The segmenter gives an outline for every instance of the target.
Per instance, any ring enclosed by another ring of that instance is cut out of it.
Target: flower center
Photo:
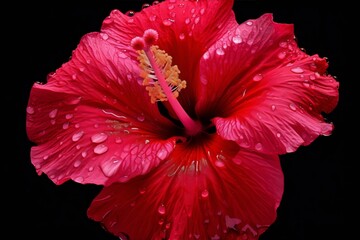
[[[136,37],[132,39],[131,44],[134,49],[138,51],[139,55],[138,59],[140,63],[140,67],[142,70],[141,77],[144,79],[143,84],[148,92],[152,103],[155,103],[159,101],[168,101],[177,116],[183,125],[188,135],[193,136],[202,131],[202,126],[200,122],[192,119],[185,111],[177,99],[180,91],[186,87],[186,81],[180,79],[179,76],[180,71],[176,65],[172,65],[172,57],[168,55],[165,51],[160,49],[157,45],[154,45],[158,38],[158,32],[152,29],[148,29],[144,33],[143,37]]]

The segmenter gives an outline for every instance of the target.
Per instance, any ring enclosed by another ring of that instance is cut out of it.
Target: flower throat
[[[158,34],[156,30],[149,29],[144,32],[143,37],[136,37],[132,39],[131,46],[138,51],[139,55],[138,59],[140,63],[140,68],[142,69],[141,76],[144,79],[143,84],[148,92],[152,103],[155,103],[159,101],[168,101],[177,116],[185,128],[187,136],[193,136],[201,132],[202,126],[200,122],[192,119],[185,111],[179,102],[176,98],[179,96],[179,92],[186,87],[186,81],[179,79],[179,75],[180,71],[176,65],[172,66],[172,57],[167,54],[164,50],[159,49],[159,47],[153,44],[158,40]]]

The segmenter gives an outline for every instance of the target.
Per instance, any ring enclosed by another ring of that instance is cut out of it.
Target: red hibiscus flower
[[[238,25],[232,10],[233,0],[196,1],[188,0],[168,0],[148,7],[130,17],[115,9],[104,21],[100,32],[89,33],[82,38],[70,60],[49,76],[45,84],[35,83],[32,88],[27,108],[27,132],[30,140],[37,144],[31,148],[31,158],[38,174],[45,173],[56,185],[71,180],[84,184],[105,185],[88,210],[89,218],[101,222],[108,231],[124,239],[257,239],[274,222],[283,191],[283,176],[278,155],[291,152],[314,141],[319,135],[329,135],[334,127],[321,114],[331,112],[338,103],[338,82],[326,72],[328,65],[326,59],[302,52],[294,39],[293,25],[275,23],[270,13]]]

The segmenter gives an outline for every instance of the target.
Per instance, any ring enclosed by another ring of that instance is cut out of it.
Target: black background
[[[137,0],[65,1],[53,0],[40,3],[29,1],[3,9],[12,13],[3,22],[3,52],[10,54],[6,59],[10,67],[3,70],[8,73],[6,83],[16,90],[14,95],[5,98],[16,105],[9,110],[9,114],[4,114],[4,119],[16,124],[15,131],[9,133],[12,150],[10,155],[4,154],[5,177],[3,186],[6,191],[1,199],[10,201],[5,206],[3,218],[5,222],[2,227],[14,237],[25,237],[29,239],[71,239],[103,240],[119,239],[104,231],[99,224],[87,218],[86,211],[92,200],[101,189],[97,186],[80,184],[69,182],[59,186],[54,185],[45,175],[38,176],[30,161],[29,154],[32,143],[28,141],[25,130],[25,110],[31,86],[36,81],[45,81],[47,74],[55,70],[67,61],[83,35],[93,31],[99,31],[102,22],[112,9],[118,9],[123,12],[130,10],[140,11],[142,4],[151,2]],[[320,137],[309,146],[300,148],[297,152],[281,156],[285,179],[285,190],[276,221],[260,239],[271,240],[347,239],[354,230],[349,224],[354,220],[348,220],[348,212],[353,211],[347,189],[350,183],[348,176],[355,158],[349,152],[350,142],[358,142],[348,135],[356,135],[349,120],[355,102],[352,95],[354,80],[349,64],[349,55],[353,29],[350,20],[352,6],[339,7],[339,2],[314,5],[310,2],[291,1],[286,2],[246,0],[235,0],[234,9],[239,23],[251,18],[256,18],[266,12],[273,12],[275,21],[294,24],[299,46],[305,49],[308,54],[318,54],[329,59],[329,73],[337,77],[340,84],[340,100],[336,109],[326,117],[336,125],[333,134],[327,137]]]

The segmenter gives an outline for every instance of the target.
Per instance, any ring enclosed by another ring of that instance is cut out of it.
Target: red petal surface
[[[27,109],[27,132],[30,140],[37,144],[31,151],[31,159],[39,174],[46,173],[55,183],[59,184],[69,179],[84,183],[90,183],[103,184],[106,180],[117,181],[126,181],[134,176],[143,174],[147,172],[165,158],[173,149],[175,140],[170,137],[172,128],[176,132],[175,126],[166,119],[161,116],[156,106],[150,103],[148,96],[143,86],[138,83],[137,75],[138,71],[137,65],[121,51],[106,42],[106,38],[100,34],[94,33],[84,37],[70,60],[49,77],[46,84],[34,84],[30,96]],[[123,48],[128,51],[132,50]]]
[[[257,239],[276,218],[276,210],[280,202],[283,191],[283,177],[278,157],[258,154],[241,149],[233,142],[222,140],[217,136],[212,136],[202,144],[191,143],[187,144],[179,144],[175,150],[169,157],[169,161],[164,162],[157,168],[145,176],[139,176],[126,183],[116,183],[104,188],[92,203],[88,211],[88,216],[93,219],[102,223],[107,230],[118,236],[127,236],[133,240],[149,239]]]
[[[331,76],[326,73],[328,63],[317,55],[310,56],[301,51],[294,40],[292,25],[274,23],[271,14],[265,14],[258,19],[247,21],[231,31],[205,53],[201,62],[201,79],[199,83],[203,87],[196,107],[198,115],[205,119],[214,118],[217,130],[220,135],[227,139],[236,141],[242,147],[270,154],[280,154],[294,151],[301,145],[307,145],[320,135],[327,135],[331,133],[333,126],[325,121],[321,114],[325,112],[330,113],[338,101],[338,82]]]
[[[219,39],[231,28],[236,25],[234,14],[232,11],[233,0],[219,1],[220,0],[205,1],[177,0],[176,1],[168,0],[147,8],[137,13],[132,18],[115,9],[103,23],[101,30],[109,36],[109,41],[112,41],[115,45],[119,43],[130,45],[130,41],[137,36],[142,36],[146,29],[155,29],[159,34],[159,39],[157,43],[161,49],[165,50],[173,59],[173,64],[178,65],[181,72],[180,78],[187,81],[187,88],[181,93],[179,98],[183,106],[190,115],[194,110],[193,106],[195,102],[194,98],[197,97],[197,93],[195,84],[198,79],[199,62],[202,55],[212,44]]]

